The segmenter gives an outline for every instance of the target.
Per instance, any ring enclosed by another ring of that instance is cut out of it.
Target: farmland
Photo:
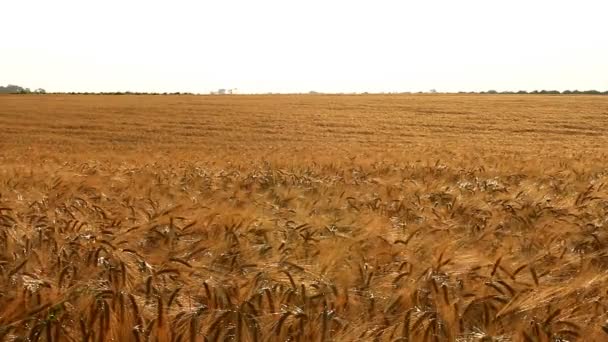
[[[608,336],[607,316],[608,250],[608,96],[475,95],[305,95],[241,96],[128,96],[0,95],[0,335],[4,340],[75,341],[527,341],[604,341]]]

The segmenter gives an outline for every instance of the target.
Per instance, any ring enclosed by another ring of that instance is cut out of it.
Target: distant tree
[[[521,91],[517,91],[517,94],[528,94],[528,92],[524,90],[519,90]]]
[[[0,93],[17,94],[29,93],[29,89],[25,88],[15,85],[10,84],[5,87],[1,87],[0,85]]]
[[[489,90],[488,89],[487,94],[497,94],[499,93],[495,90]]]
[[[46,94],[45,90],[41,88],[39,88],[33,91],[29,88],[25,88],[17,85],[8,84],[10,85],[4,86],[0,86],[0,93],[11,94],[29,94],[33,93],[38,94]]]

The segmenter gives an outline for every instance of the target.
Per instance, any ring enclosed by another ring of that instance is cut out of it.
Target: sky
[[[442,92],[495,90],[586,89],[608,90],[608,0],[509,0],[412,1],[270,0],[193,1],[181,0],[3,0],[0,6],[0,21],[4,32],[0,39],[0,85],[8,83],[51,91],[98,91],[187,92],[204,93],[221,88],[236,88],[241,93],[292,92],[389,92],[438,90]]]

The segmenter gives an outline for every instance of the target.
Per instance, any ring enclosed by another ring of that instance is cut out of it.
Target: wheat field
[[[7,341],[603,341],[608,339],[608,152],[608,96],[446,95],[124,96],[0,95],[0,337]]]

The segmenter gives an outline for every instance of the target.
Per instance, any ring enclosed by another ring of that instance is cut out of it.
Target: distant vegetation
[[[578,94],[585,95],[608,95],[608,91],[588,90],[581,91],[577,90],[569,90],[561,91],[553,90],[542,90],[526,91],[522,90],[518,91],[505,91],[487,90],[489,91],[473,92],[458,92],[458,94],[495,94],[499,95],[504,94],[526,94],[557,95],[561,94],[568,95]],[[155,92],[132,92],[129,91],[125,92],[72,92],[62,93],[60,94],[79,95],[197,95],[196,93],[186,92],[165,92],[161,93]],[[374,93],[370,92],[354,93],[327,93],[316,91],[310,91],[306,94],[313,95],[350,95],[361,94],[365,95],[374,94],[413,94],[410,92],[392,92]],[[428,91],[430,92],[419,92],[419,93],[442,94],[448,94],[451,92]],[[266,95],[277,95],[282,93],[276,92],[270,92]],[[212,92],[211,95],[225,95]]]
[[[562,94],[567,95],[579,94],[584,95],[608,95],[608,91],[587,90],[583,91],[575,90],[566,90],[561,92],[556,90],[552,90],[516,91],[505,91],[487,90],[489,91],[473,92],[458,92],[458,94],[494,94],[498,95],[505,94],[525,94],[558,95]],[[161,93],[155,92],[132,92],[129,91],[125,92],[78,92],[56,93],[57,94],[82,95],[197,95],[199,94],[188,92],[165,92]],[[315,91],[310,91],[306,94],[313,95],[355,95],[360,94],[364,95],[375,94],[414,94],[410,92],[389,92],[375,93],[371,92],[353,93],[327,93]],[[451,92],[428,91],[430,92],[418,92],[419,94],[423,93],[438,94],[450,94]],[[269,92],[265,95],[278,95],[283,94],[278,92]],[[214,92],[209,95],[226,95]]]
[[[478,94],[542,94],[546,95],[557,94],[574,94],[597,95],[608,95],[608,91],[603,92],[595,90],[587,90],[583,91],[575,90],[566,90],[561,92],[557,90],[535,90],[530,92],[522,90],[518,91],[505,91],[499,92],[495,90],[490,90],[485,92],[481,92]]]
[[[578,94],[587,95],[608,95],[608,91],[588,90],[581,91],[577,90],[566,90],[562,91],[554,90],[541,90],[527,91],[523,90],[515,91],[506,91],[489,90],[478,92],[467,92],[461,91],[457,94],[528,94],[557,95],[561,94],[568,95],[574,95]],[[113,92],[54,92],[51,94],[86,95],[198,95],[190,92],[147,92],[115,91]],[[6,86],[0,86],[0,94],[47,94],[46,90],[41,88],[33,90],[19,86],[10,84]],[[361,94],[365,95],[374,93],[367,92],[357,93],[327,93],[315,91],[309,91],[308,94],[313,95],[342,94],[346,95]],[[426,92],[417,92],[420,94],[424,93],[437,94],[448,94],[451,92],[442,92],[432,89]],[[225,92],[211,92],[210,95],[217,95],[232,94],[232,92],[227,92],[223,89],[220,89]],[[413,94],[410,92],[382,92],[381,94]],[[268,95],[277,94],[281,94],[270,92]]]
[[[124,92],[120,92],[116,91],[117,92],[55,92],[51,94],[87,95],[193,95],[193,93],[183,92],[165,92],[161,93],[139,92],[132,92],[128,91]],[[45,89],[40,88],[33,90],[16,85],[10,84],[6,86],[0,86],[0,94],[47,94]]]
[[[7,94],[29,94],[34,93],[41,94],[45,94],[46,92],[43,88],[39,88],[33,91],[28,88],[24,88],[20,86],[10,84],[6,86],[0,86],[0,94],[4,93]]]
[[[135,92],[128,91],[124,92],[72,92],[62,93],[60,94],[79,95],[196,95],[195,93],[187,92],[161,92],[163,93],[155,92]]]

